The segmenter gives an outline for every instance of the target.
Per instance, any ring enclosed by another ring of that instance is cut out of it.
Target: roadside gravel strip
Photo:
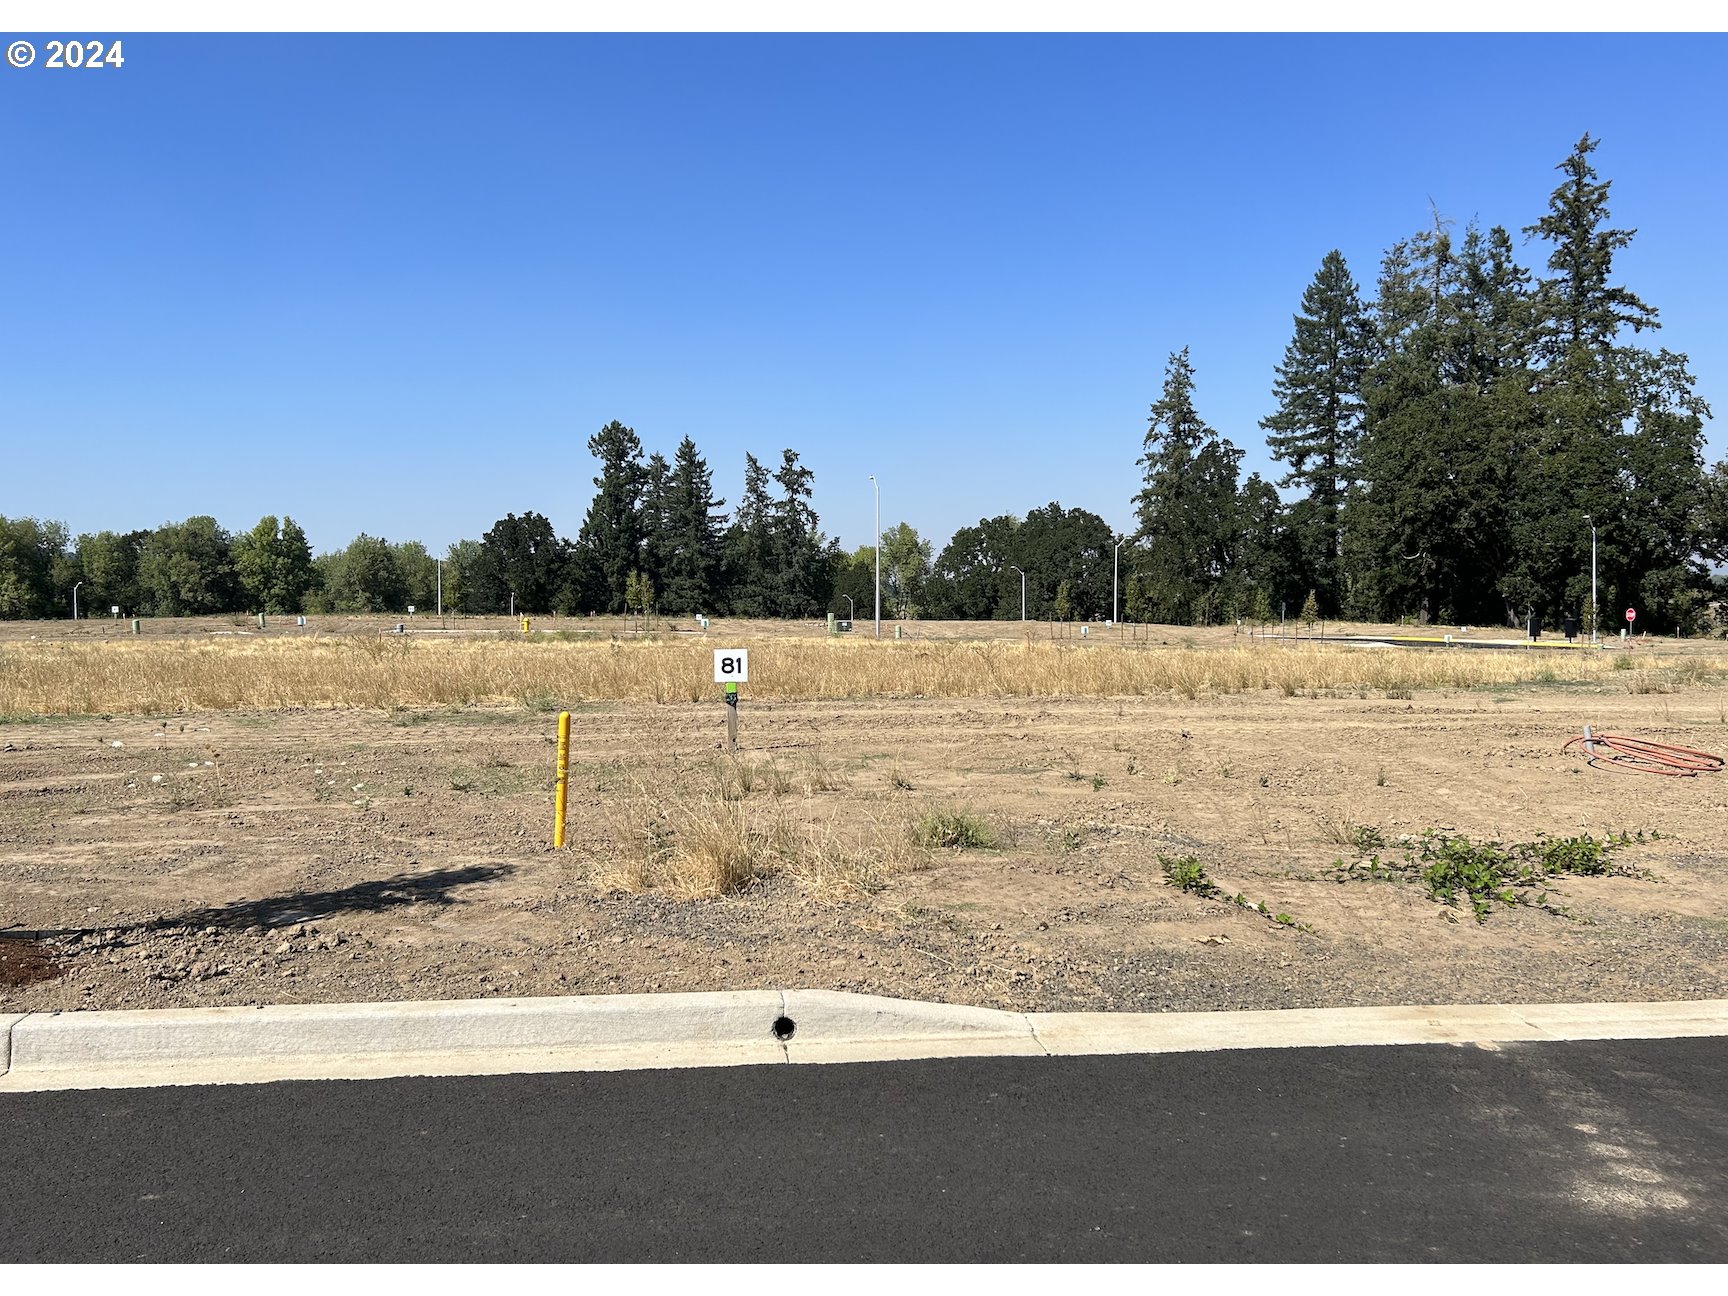
[[[1181,1013],[1024,1013],[815,990],[702,993],[0,1015],[0,1092],[336,1079],[900,1060],[976,1056],[1061,1056],[1179,1052],[1255,1048],[1728,1036],[1728,999],[1690,1002],[1392,1007]]]

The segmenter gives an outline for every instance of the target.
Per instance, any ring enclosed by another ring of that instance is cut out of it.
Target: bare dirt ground
[[[587,704],[574,715],[569,849],[550,849],[554,713],[524,709],[254,712],[145,717],[14,719],[0,725],[0,929],[0,1011],[792,987],[817,987],[1022,1009],[1165,1010],[1455,1002],[1683,999],[1728,996],[1728,773],[1682,780],[1591,769],[1560,747],[1581,725],[1728,752],[1728,690],[1706,686],[1646,695],[1609,683],[1380,697],[1247,695],[1113,700],[879,700],[855,703],[744,703],[741,758],[759,773],[742,806],[842,833],[895,835],[931,808],[974,812],[996,828],[999,848],[936,851],[925,866],[864,889],[777,876],[719,900],[685,900],[619,889],[620,834],[672,789],[697,785],[723,767],[721,704]],[[1333,881],[1351,823],[1395,835],[1436,827],[1481,839],[1653,830],[1662,836],[1616,857],[1654,876],[1563,879],[1553,893],[1568,912],[1498,907],[1484,923],[1410,885]],[[1197,856],[1220,887],[1291,915],[1300,927],[1165,885],[1159,857]]]

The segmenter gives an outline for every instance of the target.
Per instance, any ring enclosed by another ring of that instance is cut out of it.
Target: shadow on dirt
[[[300,892],[192,910],[136,923],[47,931],[0,933],[11,938],[25,937],[41,939],[74,938],[99,932],[134,933],[208,927],[231,930],[259,927],[269,928],[329,919],[345,913],[375,913],[413,904],[449,905],[459,902],[450,894],[455,888],[498,880],[515,870],[508,864],[485,864],[407,874],[320,892]]]

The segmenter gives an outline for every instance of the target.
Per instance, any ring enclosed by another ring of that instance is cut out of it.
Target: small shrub
[[[957,810],[932,810],[921,817],[915,825],[914,837],[919,844],[932,849],[993,849],[997,844],[997,836],[986,822],[978,816]]]
[[[1196,857],[1188,856],[1175,859],[1159,855],[1159,862],[1166,884],[1185,892],[1206,898],[1212,898],[1221,895],[1220,890],[1210,879],[1204,867]]]

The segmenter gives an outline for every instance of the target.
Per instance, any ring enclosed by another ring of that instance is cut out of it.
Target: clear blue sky
[[[1341,248],[1366,289],[1385,246],[1426,223],[1430,196],[1445,216],[1519,228],[1541,215],[1558,163],[1585,130],[1597,136],[1617,223],[1641,230],[1618,276],[1663,313],[1658,343],[1690,354],[1705,396],[1728,421],[1727,135],[1720,95],[1728,38],[1687,37],[127,37],[122,70],[0,69],[0,250],[0,514],[62,518],[75,530],[144,527],[206,511],[234,530],[269,512],[296,516],[322,551],[362,531],[444,547],[509,511],[540,510],[573,537],[592,491],[587,437],[615,417],[665,453],[691,434],[734,501],[746,449],[771,462],[789,445],[813,468],[823,525],[850,547],[870,540],[872,471],[881,477],[883,524],[907,519],[940,545],[958,525],[1059,500],[1128,525],[1146,416],[1171,350],[1191,346],[1202,413],[1267,470],[1260,420],[1301,292],[1328,248]],[[1713,424],[1711,459],[1728,450]]]

